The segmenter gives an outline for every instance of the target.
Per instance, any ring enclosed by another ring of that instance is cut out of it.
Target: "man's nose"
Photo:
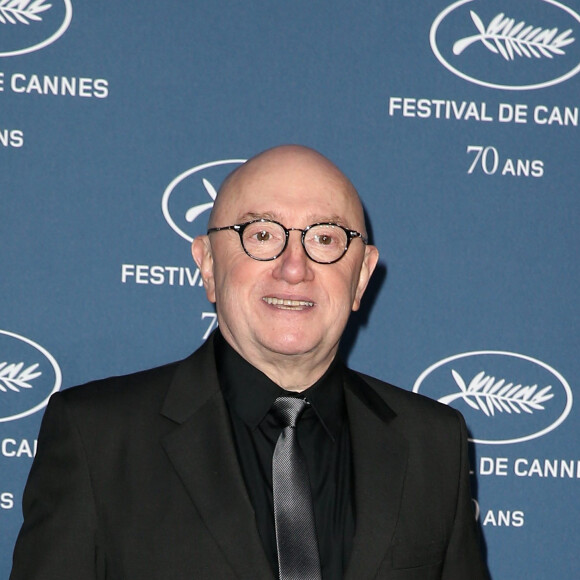
[[[297,284],[301,282],[311,280],[313,276],[312,262],[306,254],[301,242],[301,231],[290,231],[287,246],[284,252],[275,261],[275,267],[273,273],[274,277],[285,281],[291,284]]]

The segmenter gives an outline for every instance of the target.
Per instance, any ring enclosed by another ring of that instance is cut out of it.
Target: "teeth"
[[[271,297],[264,297],[263,300],[268,304],[278,306],[294,308],[299,308],[310,307],[314,306],[314,303],[309,301],[282,299]]]

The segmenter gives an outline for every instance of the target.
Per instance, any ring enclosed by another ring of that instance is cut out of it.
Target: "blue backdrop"
[[[351,367],[446,402],[463,411],[472,437],[473,488],[493,580],[572,578],[579,576],[578,523],[580,516],[580,412],[574,398],[579,371],[579,184],[580,0],[503,0],[331,2],[179,2],[88,2],[81,0],[25,0],[0,6],[0,272],[2,277],[0,336],[0,578],[8,577],[13,544],[21,521],[20,502],[43,410],[50,393],[88,380],[150,367],[183,357],[199,346],[216,321],[190,256],[189,239],[204,231],[214,191],[227,173],[245,158],[276,144],[294,142],[318,148],[349,175],[364,199],[374,242],[381,250],[381,265],[363,312],[357,315],[344,344]]]

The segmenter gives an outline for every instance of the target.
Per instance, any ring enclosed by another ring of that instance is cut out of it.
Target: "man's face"
[[[201,270],[209,300],[216,303],[220,329],[227,341],[248,361],[259,367],[262,360],[274,365],[282,357],[305,357],[315,362],[330,360],[334,355],[351,310],[356,310],[379,255],[374,247],[364,245],[360,239],[353,239],[346,255],[335,264],[317,264],[307,257],[301,244],[301,232],[291,232],[287,248],[281,256],[272,261],[256,261],[244,253],[238,234],[233,231],[220,231],[195,239],[193,249],[194,256]],[[303,228],[317,222],[335,222],[364,233],[364,221],[359,201],[349,188],[339,172],[325,160],[299,151],[296,155],[288,154],[272,155],[241,172],[222,195],[212,215],[212,226],[227,226],[259,218],[268,218],[278,221],[288,228]]]

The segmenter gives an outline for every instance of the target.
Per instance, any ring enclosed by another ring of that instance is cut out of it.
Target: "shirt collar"
[[[227,342],[218,330],[215,336],[215,353],[220,385],[228,406],[254,431],[269,412],[275,399],[280,396],[294,396],[294,394],[283,389],[238,354]],[[322,377],[313,385],[298,395],[306,398],[332,440],[335,440],[346,418],[346,409],[343,388],[345,366],[337,356]]]

